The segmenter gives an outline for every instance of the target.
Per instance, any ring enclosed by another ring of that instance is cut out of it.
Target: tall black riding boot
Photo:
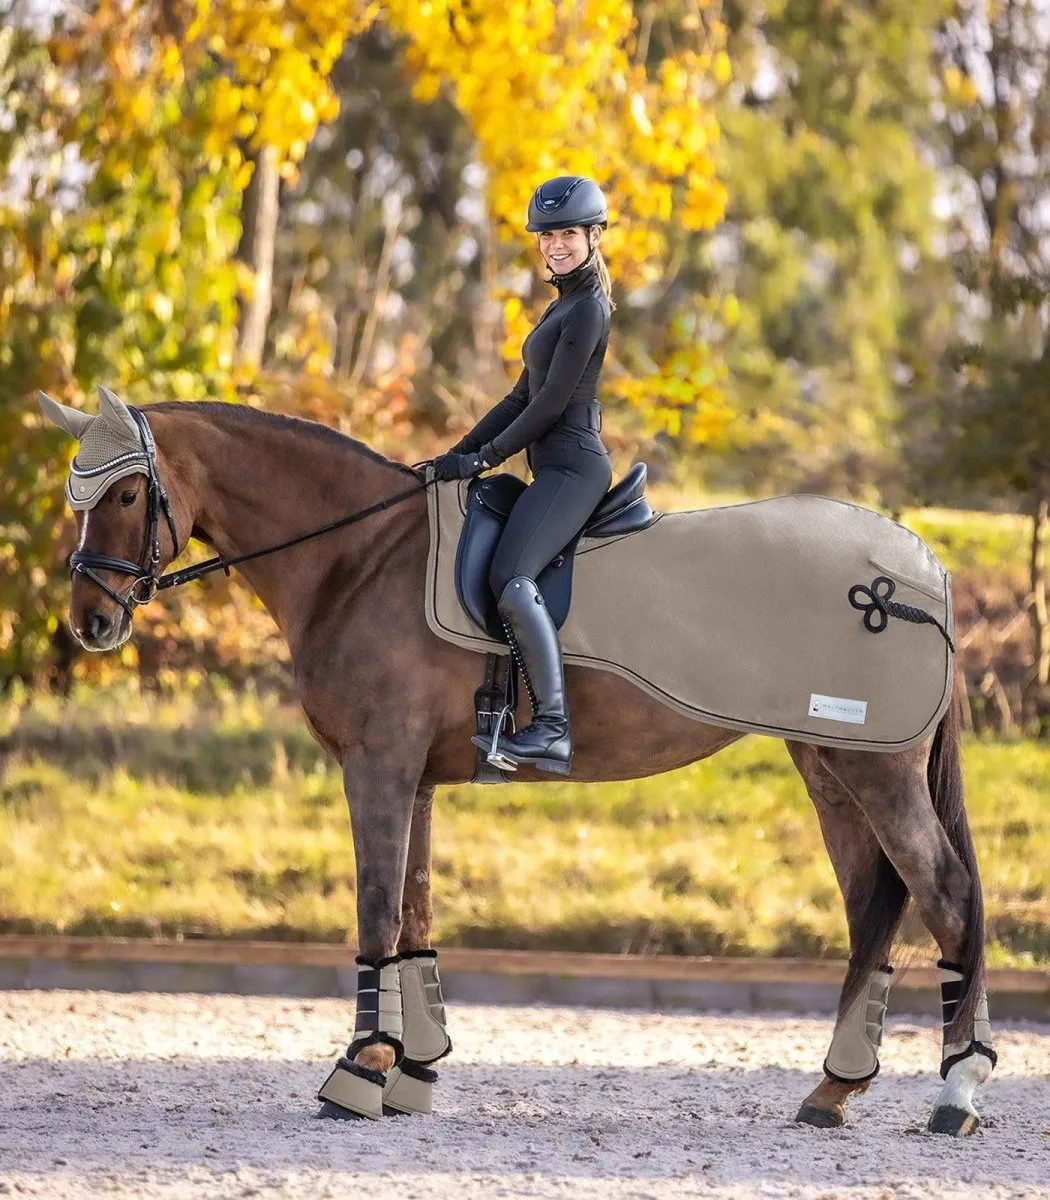
[[[500,739],[497,751],[512,763],[535,766],[542,770],[559,774],[568,774],[571,766],[572,748],[565,698],[564,674],[558,633],[534,581],[526,576],[518,576],[507,584],[499,600],[498,607],[512,651],[521,670],[533,708],[533,722],[517,733]]]

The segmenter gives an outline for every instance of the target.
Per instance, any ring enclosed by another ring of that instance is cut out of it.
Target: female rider
[[[610,486],[612,469],[598,431],[601,425],[597,385],[608,341],[611,309],[609,275],[597,244],[607,223],[607,205],[600,189],[589,179],[567,175],[542,183],[530,200],[526,231],[538,233],[538,246],[558,295],[523,342],[523,371],[510,393],[450,450],[433,462],[437,480],[466,479],[525,449],[534,478],[514,505],[494,556],[489,579],[510,644],[521,668],[533,708],[533,723],[498,742],[495,763],[526,764],[563,775],[570,771],[572,751],[558,633],[534,582],[542,571],[580,531]]]

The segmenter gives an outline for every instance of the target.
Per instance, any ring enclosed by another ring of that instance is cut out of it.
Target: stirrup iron
[[[497,715],[493,723],[493,732],[491,746],[486,755],[487,762],[495,768],[507,771],[517,771],[517,764],[504,756],[498,747],[498,741],[504,727],[504,721],[509,720],[510,732],[514,732],[515,723],[513,713],[509,705],[505,705]]]

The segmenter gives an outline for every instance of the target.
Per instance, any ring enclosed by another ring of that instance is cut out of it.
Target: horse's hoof
[[[383,1091],[384,1115],[431,1115],[433,1086],[437,1079],[437,1073],[421,1064],[405,1058],[400,1066],[395,1066],[388,1072],[386,1085]]]
[[[315,1119],[321,1120],[326,1119],[345,1121],[358,1121],[367,1119],[359,1114],[352,1112],[325,1099],[315,1114]]]
[[[928,1126],[929,1131],[959,1137],[970,1135],[980,1127],[981,1122],[973,1101],[975,1089],[991,1075],[993,1063],[985,1054],[971,1051],[966,1057],[954,1063],[947,1072],[942,1088],[937,1098]]]
[[[981,1123],[978,1114],[958,1107],[950,1106],[943,1106],[935,1109],[928,1124],[928,1130],[933,1133],[962,1137],[973,1134],[979,1128]]]
[[[818,1128],[838,1128],[844,1126],[845,1122],[844,1115],[839,1112],[818,1107],[804,1102],[795,1119],[797,1123],[803,1123]]]
[[[318,1116],[361,1117],[377,1121],[382,1117],[383,1093],[387,1078],[380,1072],[374,1071],[343,1059],[335,1068],[318,1092],[318,1098],[325,1104]],[[326,1110],[329,1105],[345,1111],[337,1115]]]

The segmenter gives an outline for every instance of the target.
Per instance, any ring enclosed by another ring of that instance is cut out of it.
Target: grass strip
[[[16,695],[0,709],[0,931],[355,941],[354,867],[348,820],[339,776],[310,738],[294,709],[255,695],[200,689],[161,699],[120,688],[79,692],[68,701]],[[448,945],[614,952],[842,957],[847,949],[842,905],[812,807],[781,743],[752,737],[703,763],[652,779],[612,784],[443,788],[438,793],[434,829],[435,940]],[[992,965],[1050,965],[1050,744],[971,741],[964,750],[969,805],[985,888]],[[906,941],[933,950],[913,919],[904,927]]]

